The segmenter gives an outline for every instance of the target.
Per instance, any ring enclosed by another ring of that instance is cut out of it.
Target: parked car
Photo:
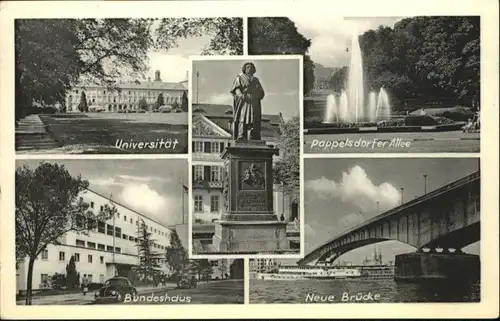
[[[158,110],[162,113],[168,113],[172,112],[172,106],[168,105],[163,105],[158,108]]]
[[[196,288],[197,286],[197,281],[194,275],[190,277],[186,275],[187,276],[183,276],[180,278],[179,279],[177,283],[177,287],[183,289]]]
[[[134,296],[138,295],[136,289],[130,280],[124,277],[114,277],[107,280],[102,287],[95,292],[94,296],[94,300],[96,303],[113,302],[117,303],[122,302],[127,294]]]

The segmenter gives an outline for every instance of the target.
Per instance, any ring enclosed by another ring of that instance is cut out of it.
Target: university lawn
[[[188,128],[187,113],[139,113],[135,114],[99,113],[88,114],[46,115],[40,115],[41,120],[48,126],[48,131],[51,135],[62,147],[71,146],[77,146],[86,153],[107,153],[118,154],[127,153],[150,154],[183,153],[187,153]],[[177,139],[178,143],[174,148],[159,148],[155,149],[147,148],[116,148],[117,141],[130,142],[155,142],[161,140],[165,141]]]

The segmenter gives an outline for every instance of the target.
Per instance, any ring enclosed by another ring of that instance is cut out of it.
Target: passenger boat
[[[270,280],[298,280],[321,279],[348,279],[361,277],[361,274],[359,270],[354,268],[334,268],[310,266],[303,266],[305,267],[294,265],[296,266],[279,266],[273,272],[257,273],[257,279]]]

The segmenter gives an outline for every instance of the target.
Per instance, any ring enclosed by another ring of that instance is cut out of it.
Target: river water
[[[480,281],[468,283],[446,283],[433,281],[429,283],[397,283],[392,279],[369,280],[365,279],[347,280],[296,280],[292,281],[282,280],[266,280],[250,279],[249,303],[341,303],[350,302],[357,303],[362,302],[366,303],[383,302],[387,303],[408,302],[480,302]]]

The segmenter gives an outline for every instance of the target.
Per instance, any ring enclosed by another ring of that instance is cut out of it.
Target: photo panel
[[[481,296],[480,217],[481,182],[479,158],[308,158],[304,160],[305,256],[300,259],[251,259],[249,263],[249,303],[348,303],[481,302]]]
[[[192,119],[191,146],[191,194],[192,201],[190,213],[191,253],[193,258],[218,256],[243,257],[261,255],[300,257],[302,246],[302,228],[300,196],[301,191],[300,124],[302,93],[302,56],[295,55],[281,56],[261,56],[223,57],[191,57],[191,115]]]
[[[45,154],[188,154],[188,85],[189,55],[243,54],[243,18],[142,18],[120,19],[115,18],[93,19],[15,19],[15,149],[18,154],[40,153]]]
[[[335,17],[324,15],[311,19],[304,14],[292,17],[263,17],[249,18],[248,23],[249,54],[304,54],[304,60],[304,153],[359,153],[480,152],[480,109],[481,105],[480,88],[480,16],[424,16],[402,17]]]
[[[15,176],[16,284],[16,305],[91,305],[110,304],[133,305],[156,304],[244,304],[244,263],[242,259],[188,259],[187,195],[188,160],[180,159],[167,159],[128,160],[124,159],[17,160]]]

